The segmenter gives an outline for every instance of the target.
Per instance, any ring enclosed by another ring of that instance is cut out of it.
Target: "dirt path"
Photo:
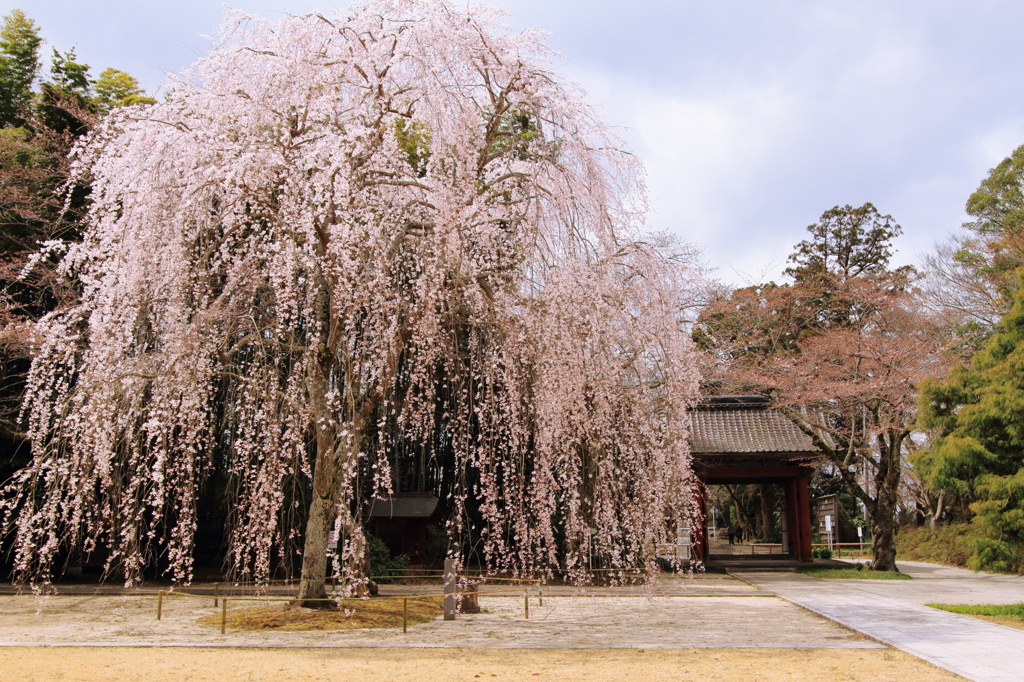
[[[573,650],[413,649],[227,649],[151,648],[60,648],[0,647],[0,669],[3,679],[12,682],[105,682],[109,680],[132,680],[138,682],[235,682],[324,681],[367,682],[526,681],[590,682],[652,680],[737,682],[751,680],[793,681],[940,682],[962,679],[896,650],[804,649]]]

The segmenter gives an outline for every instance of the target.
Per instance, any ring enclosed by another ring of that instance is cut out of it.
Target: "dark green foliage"
[[[823,559],[828,560],[832,558],[832,552],[830,549],[822,547],[816,547],[812,549],[812,558],[819,559]]]
[[[856,208],[849,205],[842,207],[837,206],[823,213],[818,222],[807,227],[813,238],[797,243],[795,252],[788,258],[795,265],[784,272],[798,283],[810,278],[826,275],[844,280],[862,275],[883,274],[887,269],[892,254],[891,241],[902,233],[902,228],[888,215],[882,216],[870,202]]]
[[[1024,145],[1021,145],[991,170],[968,200],[965,210],[974,220],[964,223],[965,236],[954,238],[947,250],[935,263],[950,274],[948,298],[956,301],[960,294],[967,294],[962,300],[971,302],[981,309],[972,311],[986,319],[1006,313],[1012,305],[1014,294],[1020,284],[1015,271],[1024,265]]]
[[[30,117],[32,98],[32,88],[40,67],[39,50],[42,41],[35,25],[21,10],[15,9],[5,16],[3,26],[0,30],[0,127],[22,127]]]
[[[400,570],[409,567],[409,557],[403,554],[392,557],[389,549],[383,541],[368,531],[364,531],[368,544],[371,578],[378,584],[389,584],[393,578],[401,576]]]
[[[59,134],[68,133],[76,137],[85,133],[96,110],[91,98],[91,82],[88,76],[89,66],[76,61],[75,49],[63,53],[53,50],[49,81],[43,83],[39,106],[39,117],[44,127]]]
[[[1024,159],[1024,144],[990,171],[979,187],[968,199],[966,210],[975,220],[964,225],[980,235],[988,235],[1000,238],[1024,233]],[[1021,264],[1018,259],[1003,263],[996,262],[997,266],[1015,269]]]
[[[1021,547],[1024,543],[1024,291],[1018,291],[1011,311],[1004,317],[995,334],[973,358],[970,366],[961,366],[951,371],[944,381],[927,381],[922,384],[919,398],[920,426],[937,434],[932,448],[917,455],[913,463],[931,487],[952,497],[969,499],[974,522],[983,534],[976,541],[968,565],[977,569],[1016,571],[1022,567]]]

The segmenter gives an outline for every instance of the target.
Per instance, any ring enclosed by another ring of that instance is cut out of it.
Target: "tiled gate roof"
[[[799,453],[818,454],[819,450],[807,435],[783,415],[771,409],[768,399],[761,396],[718,396],[706,399],[690,411],[691,421],[691,452],[695,454],[706,453]]]

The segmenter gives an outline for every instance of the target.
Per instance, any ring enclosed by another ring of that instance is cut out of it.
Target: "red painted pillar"
[[[809,480],[805,477],[797,477],[795,481],[795,488],[800,531],[799,559],[803,561],[810,561],[812,552],[812,541],[809,494]]]
[[[793,557],[799,557],[800,553],[800,526],[798,518],[799,514],[797,500],[796,483],[794,479],[787,479],[784,484],[785,492],[785,505],[788,546],[784,550]]]

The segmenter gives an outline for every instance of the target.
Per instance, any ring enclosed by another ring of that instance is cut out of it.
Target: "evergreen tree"
[[[154,104],[156,100],[146,96],[137,79],[125,72],[112,68],[108,68],[103,71],[96,81],[93,90],[93,104],[99,112],[106,113],[116,107],[138,104]]]
[[[43,84],[39,112],[40,123],[47,129],[60,134],[69,134],[78,137],[88,130],[91,119],[97,114],[91,98],[92,82],[89,78],[89,66],[76,60],[75,48],[63,53],[54,48],[51,60],[50,79]]]
[[[38,34],[38,28],[21,10],[15,9],[5,16],[3,25],[0,29],[0,126],[7,128],[23,126],[29,117],[32,100],[32,88],[40,67],[39,50],[42,40]]]
[[[1024,342],[1024,291],[1019,287],[1024,277],[1018,273],[1018,289],[1012,309],[1002,320],[996,332],[973,358],[970,365],[957,367],[942,381],[925,381],[919,398],[920,426],[938,433],[933,448],[917,455],[913,463],[931,486],[952,498],[968,501],[976,524],[984,531],[985,537],[976,542],[975,554],[970,563],[974,569],[1021,570],[1024,544]]]

